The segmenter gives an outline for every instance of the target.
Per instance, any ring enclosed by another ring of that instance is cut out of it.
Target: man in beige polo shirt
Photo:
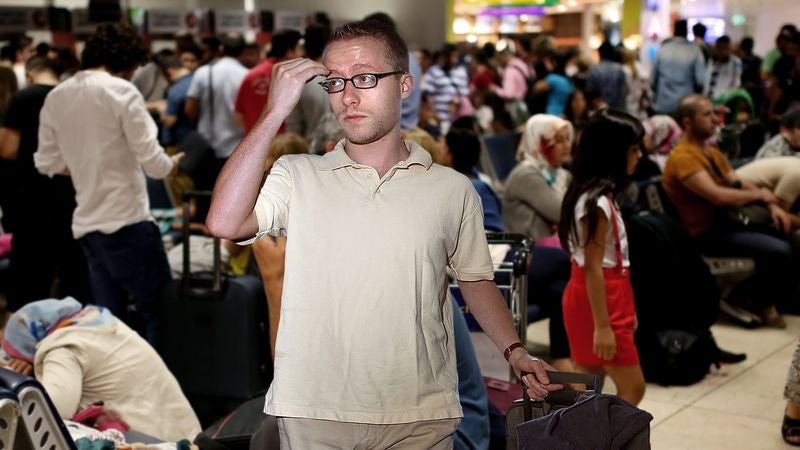
[[[282,448],[452,448],[452,436],[460,419],[451,307],[447,299],[446,268],[453,269],[467,304],[485,331],[516,370],[533,373],[524,377],[530,394],[539,397],[562,387],[548,382],[544,362],[529,355],[519,341],[503,299],[493,281],[493,269],[485,237],[479,199],[468,178],[432,162],[427,152],[410,141],[403,142],[400,127],[401,101],[412,93],[407,46],[394,30],[376,22],[358,22],[335,30],[320,63],[301,58],[276,64],[266,111],[228,160],[218,179],[207,224],[214,235],[230,239],[256,239],[266,235],[287,235],[284,287],[275,358],[275,377],[266,396],[265,412],[278,417]],[[269,145],[296,104],[306,82],[319,75],[327,78],[322,84],[346,137],[326,156],[294,155],[278,159],[262,187],[261,182]]]

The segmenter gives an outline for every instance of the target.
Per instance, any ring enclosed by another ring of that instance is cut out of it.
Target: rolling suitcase
[[[184,392],[194,408],[203,426],[208,425],[256,393],[268,387],[272,374],[269,345],[267,305],[262,280],[251,275],[231,276],[222,273],[220,257],[220,240],[215,238],[213,273],[191,273],[189,269],[189,223],[185,220],[183,230],[184,254],[182,279],[171,282],[165,292],[162,319],[162,357],[179,382]],[[194,198],[208,198],[211,194],[206,191],[185,192],[183,199],[184,217],[189,217],[189,201]]]

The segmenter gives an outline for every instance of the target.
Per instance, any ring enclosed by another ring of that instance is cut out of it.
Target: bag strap
[[[534,81],[534,77],[530,77],[517,65],[513,65],[509,62],[509,66],[517,70],[522,75],[526,82],[526,84],[528,84]]]
[[[209,63],[208,79],[209,81],[209,131],[211,139],[209,140],[213,140],[214,134],[214,98],[213,79],[212,75],[213,71],[213,68],[217,61]]]
[[[621,249],[621,241],[619,229],[617,219],[616,207],[610,196],[606,195],[605,197],[609,203],[611,214],[610,221],[611,219],[614,238],[614,244],[616,256],[616,270],[623,270],[622,261],[623,263],[623,255]]]

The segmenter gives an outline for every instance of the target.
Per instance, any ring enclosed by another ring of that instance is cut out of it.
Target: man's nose
[[[346,80],[344,86],[342,93],[342,102],[345,104],[350,104],[357,103],[360,96],[359,89],[353,84],[352,80]]]

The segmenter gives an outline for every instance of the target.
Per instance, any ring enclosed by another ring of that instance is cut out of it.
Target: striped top
[[[468,96],[469,77],[467,71],[461,64],[450,69],[449,73],[444,71],[440,65],[431,66],[421,80],[422,91],[430,95],[438,117],[442,123],[443,133],[449,127],[451,116],[451,103],[457,96]]]

